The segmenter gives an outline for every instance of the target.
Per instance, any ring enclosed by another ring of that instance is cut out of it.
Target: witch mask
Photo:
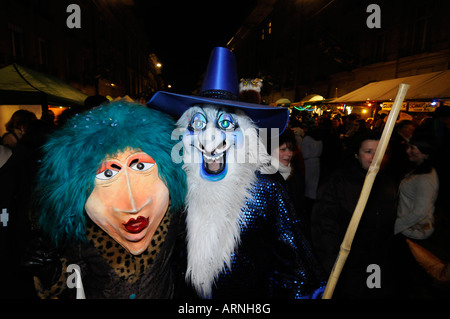
[[[183,204],[186,189],[184,173],[180,166],[171,159],[171,151],[176,142],[169,139],[176,124],[169,116],[141,105],[121,102],[115,102],[108,105],[99,107],[74,117],[65,126],[54,133],[44,147],[44,156],[39,174],[38,189],[40,199],[40,223],[43,230],[48,233],[57,245],[66,244],[86,240],[86,218],[89,218],[131,254],[138,255],[147,249],[156,230],[165,215],[180,210]]]

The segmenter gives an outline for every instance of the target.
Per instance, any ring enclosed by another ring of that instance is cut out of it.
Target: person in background
[[[298,216],[303,222],[305,234],[309,239],[309,216],[305,215],[305,200],[304,196],[305,184],[305,171],[303,159],[300,149],[296,146],[296,139],[294,133],[291,129],[288,128],[280,135],[279,140],[278,147],[272,150],[271,154],[272,158],[272,164],[279,169],[277,170],[283,178],[283,182],[287,188],[289,196],[292,201]]]
[[[396,125],[396,130],[395,130],[398,135],[406,141],[409,141],[413,134],[415,129],[415,125],[414,124],[411,120],[410,120],[407,119],[399,121]]]
[[[411,163],[408,159],[406,152],[408,142],[412,135],[414,131],[415,127],[411,120],[402,120],[396,124],[390,140],[391,150],[391,158],[388,170],[390,175],[392,176],[398,185],[403,177],[408,172],[411,167]]]
[[[352,145],[358,140],[360,136],[364,135],[368,130],[365,125],[365,120],[361,119],[355,119],[353,122],[352,127],[345,133],[343,137],[342,144],[344,149],[344,153],[343,155],[345,160],[351,159],[353,156],[353,150]]]
[[[385,164],[383,160],[375,180],[352,244],[352,248],[337,284],[333,297],[337,299],[359,299],[388,298],[392,293],[391,267],[389,253],[396,215],[396,189],[393,181],[383,170]],[[326,271],[330,274],[339,252],[340,247],[357,203],[368,171],[380,139],[380,134],[369,132],[365,135],[360,137],[353,146],[354,155],[353,160],[331,174],[329,178],[320,186],[311,217],[311,231],[313,248]],[[383,275],[381,277],[381,288],[370,289],[366,282],[368,275],[367,269],[370,264],[375,264],[379,266]]]
[[[429,134],[435,137],[437,146],[436,152],[433,157],[433,166],[436,170],[439,180],[439,193],[436,202],[436,219],[440,221],[438,226],[443,228],[437,229],[442,236],[441,241],[446,243],[448,258],[450,258],[450,210],[447,209],[450,207],[450,183],[448,176],[450,176],[450,165],[447,164],[450,157],[450,105],[443,105],[436,108],[435,112],[418,126],[415,131],[415,134],[421,132],[419,133]]]
[[[301,147],[303,157],[305,165],[305,192],[306,208],[307,214],[310,214],[316,195],[319,183],[320,175],[320,168],[321,164],[320,160],[323,150],[323,144],[319,128],[314,125],[309,127],[304,138],[303,139]]]
[[[438,194],[439,182],[436,171],[432,165],[432,157],[434,144],[431,136],[419,135],[413,137],[410,141],[406,151],[409,161],[413,163],[414,167],[402,180],[399,187],[399,199],[397,217],[395,228],[395,234],[401,233],[409,238],[416,239],[425,239],[431,236],[434,230],[434,205]]]
[[[383,113],[379,114],[377,113],[375,120],[374,118],[373,127],[373,131],[380,133],[382,133],[383,130],[385,125],[385,118],[386,118],[388,114],[387,113]]]
[[[320,174],[319,185],[335,170],[339,168],[342,163],[343,149],[342,144],[340,139],[339,128],[339,121],[338,117],[333,119],[323,119],[319,125],[321,132],[323,147],[323,151],[320,158],[321,165],[320,170]]]
[[[18,174],[14,163],[11,159],[12,155],[12,151],[8,146],[0,145],[0,179],[3,183],[0,183],[0,244],[0,274],[8,274],[8,276],[4,275],[0,276],[0,299],[8,298],[9,293],[16,294],[17,282],[11,277],[17,277],[16,270],[17,266],[13,260],[15,259],[14,248],[14,241],[11,237],[15,234],[11,228],[11,220],[15,219],[18,203],[22,199],[20,190],[22,174]]]
[[[343,117],[342,119],[343,119],[342,131],[341,133],[345,135],[351,135],[354,130],[355,129],[353,124],[357,121],[358,117],[356,114],[352,113],[348,115]]]
[[[427,243],[432,243],[432,235],[435,229],[435,220],[434,216],[435,208],[435,203],[438,195],[439,181],[436,171],[432,164],[432,158],[436,147],[434,137],[428,134],[415,134],[409,141],[406,152],[409,160],[413,165],[413,169],[406,174],[399,186],[399,193],[397,215],[394,231],[395,237],[394,255],[396,258],[396,277],[400,279],[402,283],[399,287],[401,295],[416,297],[423,297],[429,295],[432,290],[431,282],[424,272],[413,257],[407,244],[407,240],[418,243],[428,248]]]
[[[0,207],[2,211],[2,222],[0,222],[0,263],[3,274],[9,274],[0,279],[0,298],[13,298],[18,297],[26,299],[36,297],[32,275],[25,273],[19,267],[22,255],[31,237],[34,226],[31,216],[31,200],[34,192],[35,178],[38,169],[41,163],[41,147],[45,142],[48,135],[52,130],[52,126],[45,121],[36,119],[29,122],[26,131],[13,150],[3,145],[0,145],[3,150],[9,151],[9,157],[4,157],[0,164],[0,174],[1,186]]]
[[[27,110],[21,109],[14,112],[9,121],[5,125],[7,131],[2,137],[2,144],[12,149],[14,149],[19,141],[25,133],[27,128],[27,124],[33,120],[38,119],[34,113]]]
[[[301,145],[305,132],[300,121],[296,119],[292,120],[291,118],[290,122],[290,126],[294,134],[296,143],[299,148],[301,147]]]

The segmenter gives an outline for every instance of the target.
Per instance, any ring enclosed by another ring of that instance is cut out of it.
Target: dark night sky
[[[173,85],[173,91],[177,93],[190,94],[192,90],[196,89],[201,75],[205,70],[211,50],[217,46],[225,46],[235,33],[248,15],[257,4],[257,0],[250,0],[206,1],[202,0],[188,1],[161,1],[135,0],[135,6],[138,15],[145,23],[149,37],[150,48],[156,53],[163,65],[162,75],[166,82]]]

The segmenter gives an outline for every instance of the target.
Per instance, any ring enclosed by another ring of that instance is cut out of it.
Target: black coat
[[[337,284],[334,296],[362,298],[367,297],[384,297],[388,287],[390,270],[388,253],[390,248],[396,216],[396,188],[391,178],[379,171],[375,180],[352,244],[351,250]],[[356,163],[345,169],[338,170],[320,187],[317,200],[313,208],[311,224],[312,242],[315,251],[326,271],[330,273],[338,255],[342,241],[359,198],[365,178],[366,172]],[[381,270],[382,289],[368,289],[366,282],[369,275],[367,267],[372,264],[379,265]]]

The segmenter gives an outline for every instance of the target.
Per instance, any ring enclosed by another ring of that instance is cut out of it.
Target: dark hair
[[[407,125],[414,125],[413,121],[406,119],[404,120],[402,120],[397,123],[396,126],[397,129],[400,129]]]
[[[25,126],[30,122],[37,119],[36,115],[32,112],[27,110],[21,109],[13,113],[13,114],[10,119],[5,125],[6,129],[8,132],[12,132],[15,128],[20,128],[21,126]]]
[[[354,154],[358,154],[360,149],[363,142],[367,140],[380,140],[381,136],[381,133],[376,132],[372,131],[368,131],[357,135],[351,146],[352,149]]]
[[[437,145],[436,138],[431,134],[423,132],[425,133],[417,133],[412,136],[408,144],[416,146],[423,154],[425,154],[429,156],[418,166],[414,169],[413,174],[426,174],[431,172],[433,165],[432,166],[433,161],[433,157],[435,153]]]
[[[293,130],[289,128],[286,128],[284,132],[279,136],[278,137],[278,144],[274,143],[275,139],[270,137],[267,141],[267,150],[271,155],[275,148],[280,146],[286,143],[289,149],[293,150],[291,151],[296,151],[297,149],[297,144]]]
[[[286,128],[286,129],[279,137],[279,144],[280,146],[286,143],[287,147],[294,151],[296,148],[296,141],[294,133],[292,130],[293,129]]]
[[[412,136],[409,142],[409,144],[414,145],[423,153],[429,155],[434,155],[437,146],[436,139],[433,135],[425,132],[421,133],[417,133]]]

